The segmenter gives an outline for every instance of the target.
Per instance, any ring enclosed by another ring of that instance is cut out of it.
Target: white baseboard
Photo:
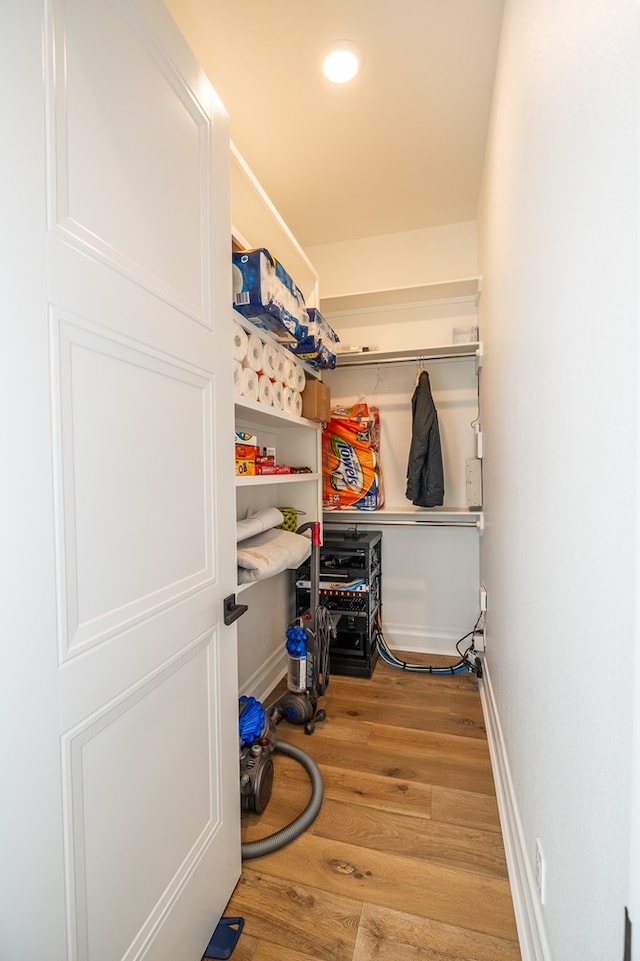
[[[262,703],[266,700],[268,696],[273,689],[285,675],[287,667],[285,645],[281,644],[277,649],[244,684],[239,692],[239,696],[252,696]]]
[[[445,632],[425,632],[424,628],[403,624],[384,623],[383,628],[384,636],[391,650],[429,654],[439,654],[453,656],[457,656],[456,641],[459,639],[457,635]]]
[[[482,660],[484,676],[479,685],[491,759],[511,890],[520,945],[522,961],[552,961],[530,861],[527,855],[525,840],[512,780],[499,717],[492,689],[486,658]]]

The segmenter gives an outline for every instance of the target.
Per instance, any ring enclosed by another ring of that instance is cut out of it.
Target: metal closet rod
[[[457,521],[417,519],[388,519],[376,518],[378,519],[365,522],[361,522],[354,527],[344,523],[326,520],[324,522],[325,526],[333,524],[334,526],[345,527],[349,533],[357,532],[357,528],[362,526],[363,524],[374,527],[379,526],[405,526],[416,527],[420,526],[433,527],[462,528],[477,528],[482,525],[479,519],[470,519],[462,521]]]
[[[403,358],[376,358],[374,354],[369,355],[366,360],[337,362],[336,371],[344,368],[365,367],[373,367],[379,365],[387,365],[404,366],[408,364],[414,365],[417,363],[427,364],[433,361],[456,361],[466,358],[475,356],[475,351],[467,353],[462,353],[454,355],[448,354],[428,355],[418,354]]]

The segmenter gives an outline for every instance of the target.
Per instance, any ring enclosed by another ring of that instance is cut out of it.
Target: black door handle
[[[223,616],[224,624],[228,626],[230,625],[248,610],[248,605],[238,604],[236,602],[236,594],[231,594],[224,599],[223,604]]]

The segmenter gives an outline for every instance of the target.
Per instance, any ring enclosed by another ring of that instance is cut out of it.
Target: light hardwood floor
[[[242,875],[225,914],[245,917],[244,929],[231,961],[516,961],[520,958],[477,679],[469,673],[443,677],[408,673],[388,666],[379,660],[371,680],[332,675],[321,704],[328,716],[309,737],[302,728],[281,721],[277,738],[298,745],[316,761],[325,780],[322,809],[312,826],[292,843],[262,858],[244,861]],[[310,794],[309,777],[298,762],[276,751],[272,799],[263,814],[243,816],[243,842],[265,837],[290,822],[304,807]],[[435,656],[421,659],[429,663],[449,663]]]

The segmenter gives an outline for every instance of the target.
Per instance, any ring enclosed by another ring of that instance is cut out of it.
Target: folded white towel
[[[289,568],[296,569],[311,554],[311,539],[305,536],[278,529],[271,529],[242,542],[237,548],[238,584],[249,583],[270,577]]]

